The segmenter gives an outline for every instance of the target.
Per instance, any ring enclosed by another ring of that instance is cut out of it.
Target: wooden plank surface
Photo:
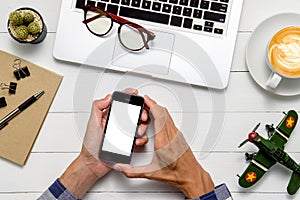
[[[26,165],[22,168],[3,160],[0,161],[1,167],[0,175],[6,183],[0,185],[0,189],[1,193],[19,193],[32,192],[30,193],[43,192],[64,170],[70,161],[76,157],[78,153],[33,153]],[[237,183],[238,179],[237,175],[243,172],[247,165],[244,160],[243,153],[219,152],[214,152],[205,157],[200,159],[198,155],[201,152],[194,152],[199,161],[210,173],[216,184],[226,183],[230,190],[234,193],[285,193],[288,182],[290,178],[291,172],[278,164],[271,169],[258,184],[251,188],[246,190],[239,187]],[[102,178],[90,191],[95,192],[100,192],[121,193],[132,192],[136,193],[140,192],[145,193],[151,192],[152,193],[178,192],[178,190],[172,186],[159,182],[143,179],[129,179],[119,172],[111,171],[108,175]],[[151,158],[151,153],[136,154],[133,159],[133,165],[137,166],[147,163]],[[290,153],[295,160],[300,160],[300,153]]]
[[[78,155],[93,99],[102,97],[113,90],[128,87],[136,87],[140,89],[141,94],[148,94],[154,98],[162,105],[168,108],[176,124],[182,131],[199,161],[211,174],[217,184],[226,182],[235,199],[271,199],[278,200],[299,198],[299,193],[292,197],[287,196],[286,189],[291,173],[277,163],[265,176],[260,183],[247,191],[238,186],[236,174],[243,172],[247,165],[243,158],[246,151],[252,152],[257,149],[249,144],[238,150],[237,145],[242,141],[258,122],[262,122],[262,126],[257,130],[266,137],[264,124],[271,123],[277,124],[282,116],[281,112],[293,109],[300,111],[299,96],[293,97],[280,97],[264,91],[252,80],[245,63],[245,49],[251,34],[257,25],[272,15],[287,12],[293,12],[300,13],[300,0],[245,0],[237,40],[228,88],[220,91],[148,78],[130,74],[108,72],[97,68],[98,76],[94,76],[95,84],[102,83],[92,88],[96,90],[82,105],[78,105],[78,99],[82,98],[77,91],[78,85],[82,86],[79,77],[94,73],[96,69],[84,68],[78,64],[61,62],[54,59],[52,54],[58,17],[60,12],[60,0],[29,0],[25,2],[16,0],[1,0],[0,12],[4,16],[0,22],[0,49],[12,53],[63,75],[64,79],[27,163],[24,167],[20,167],[0,158],[0,199],[35,199],[59,176],[73,159]],[[183,199],[182,194],[176,189],[165,184],[141,179],[128,179],[118,172],[112,172],[92,188],[85,199],[151,199]],[[44,42],[37,45],[21,45],[12,40],[7,33],[6,24],[6,17],[10,11],[21,6],[28,6],[33,7],[40,11],[45,19],[49,32]],[[300,161],[299,130],[297,126],[294,132],[286,146],[286,150],[295,160]],[[135,153],[134,164],[146,164],[151,158],[153,147],[153,136],[150,136],[150,141],[144,153]],[[149,127],[149,133],[153,132],[153,127]],[[214,130],[214,126],[220,127]]]
[[[267,138],[267,134],[264,125],[274,123],[276,126],[284,116],[281,112],[255,112],[251,113],[245,112],[237,112],[235,113],[226,113],[223,123],[219,125],[222,126],[220,133],[216,134],[211,132],[210,128],[212,124],[212,113],[171,113],[172,116],[177,127],[182,131],[193,150],[198,151],[205,151],[208,149],[203,149],[203,142],[208,136],[212,137],[214,142],[213,151],[220,152],[239,152],[252,151],[256,149],[250,144],[238,149],[237,147],[242,141],[248,137],[248,133],[252,130],[257,123],[261,122],[261,125],[257,131],[264,137]],[[89,115],[89,113],[74,114],[72,113],[50,113],[47,117],[44,125],[33,149],[34,154],[39,152],[48,153],[54,152],[59,153],[67,152],[70,153],[80,151],[82,140]],[[300,152],[300,147],[297,142],[300,141],[300,126],[297,126],[291,136],[289,141],[286,145],[286,151],[291,152]],[[150,139],[150,141],[145,151],[152,151],[154,131],[152,126],[149,126],[148,134]],[[198,119],[199,123],[195,129],[194,127],[195,119]],[[189,123],[182,123],[183,120]],[[79,119],[79,122],[75,121]]]

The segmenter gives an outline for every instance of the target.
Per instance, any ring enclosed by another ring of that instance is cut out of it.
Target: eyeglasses
[[[129,21],[114,14],[107,12],[100,8],[87,5],[83,8],[84,10],[84,20],[83,22],[86,26],[89,31],[93,34],[100,37],[104,36],[109,33],[113,26],[113,22],[119,23],[120,25],[118,29],[118,37],[121,44],[127,49],[133,51],[138,51],[144,48],[149,49],[148,43],[156,37],[154,33],[135,23]]]

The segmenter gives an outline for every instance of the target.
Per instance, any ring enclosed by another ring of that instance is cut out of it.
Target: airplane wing
[[[298,118],[297,112],[293,110],[290,110],[285,116],[275,129],[274,134],[270,137],[270,141],[274,143],[276,145],[283,150],[285,145],[289,138],[296,125]]]
[[[239,179],[239,185],[242,187],[247,188],[253,185],[258,182],[263,175],[269,170],[269,168],[273,166],[276,162],[275,160],[263,152],[262,151],[258,151],[258,153],[256,154],[247,168]]]

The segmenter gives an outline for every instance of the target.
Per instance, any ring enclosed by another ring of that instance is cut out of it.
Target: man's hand
[[[194,156],[182,133],[177,129],[167,109],[160,106],[153,100],[146,96],[145,97],[145,104],[153,115],[154,119],[155,139],[154,154],[151,163],[145,166],[134,167],[129,165],[121,164],[115,164],[114,169],[123,171],[126,176],[132,178],[146,178],[160,181],[174,185],[178,188],[189,198],[195,198],[214,189],[214,184],[209,174],[203,169]]]
[[[71,164],[63,174],[60,178],[60,180],[67,189],[77,197],[81,198],[95,182],[106,174],[111,170],[110,166],[99,160],[98,155],[100,147],[107,118],[108,113],[108,109],[111,101],[111,93],[104,98],[99,100],[95,100],[93,104],[84,139],[81,151],[79,155]],[[148,137],[145,135],[148,125],[149,118],[148,117],[148,111],[143,109],[142,118],[141,116],[142,121],[137,134],[141,137],[136,140],[136,145],[139,146],[145,145],[148,141]],[[138,91],[134,89],[127,89],[123,91],[132,94],[138,94]]]

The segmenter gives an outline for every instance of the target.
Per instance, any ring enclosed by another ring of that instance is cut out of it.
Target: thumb
[[[127,164],[125,164],[118,163],[113,166],[113,169],[117,171],[121,171],[129,178],[145,178],[145,175],[148,170],[148,165],[143,166],[139,166],[135,167]]]
[[[166,113],[165,108],[157,104],[154,100],[149,97],[150,96],[145,95],[144,98],[146,107],[147,106],[148,107],[154,118],[156,120],[166,119]]]
[[[101,111],[107,108],[108,108],[109,105],[111,100],[112,96],[113,95],[109,94],[104,98],[99,100],[95,100],[94,103],[94,108],[96,108],[96,109]]]

